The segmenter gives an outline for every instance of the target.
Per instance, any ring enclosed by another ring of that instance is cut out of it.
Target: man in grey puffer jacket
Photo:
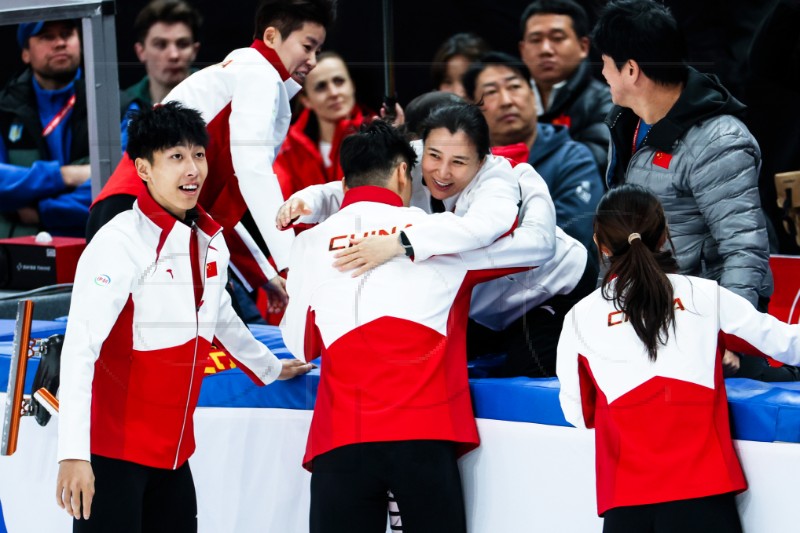
[[[757,185],[761,156],[757,142],[738,117],[746,110],[712,75],[704,75],[685,64],[686,48],[683,36],[668,8],[652,0],[616,0],[606,5],[594,30],[594,43],[603,56],[603,74],[610,86],[614,106],[606,120],[612,136],[606,180],[609,187],[623,183],[635,183],[650,189],[663,204],[681,272],[716,280],[723,286],[742,296],[761,310],[765,310],[772,292],[767,233]],[[793,367],[773,371],[764,364],[742,360],[742,372],[753,378],[772,381],[795,380],[800,373]],[[730,369],[737,369],[740,361],[729,353],[725,361]]]

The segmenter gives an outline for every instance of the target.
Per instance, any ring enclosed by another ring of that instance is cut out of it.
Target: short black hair
[[[536,0],[527,6],[522,15],[520,21],[520,35],[524,40],[527,23],[529,18],[535,15],[542,14],[548,14],[565,15],[571,18],[573,28],[578,38],[586,37],[589,33],[590,28],[588,16],[584,8],[579,4],[572,0]]]
[[[256,10],[254,39],[259,40],[263,38],[264,31],[271,26],[276,28],[284,40],[292,33],[301,28],[305,22],[321,24],[327,31],[335,17],[335,0],[261,0]]]
[[[199,12],[188,3],[182,0],[153,0],[144,7],[138,14],[134,23],[134,30],[136,37],[136,41],[143,44],[151,27],[158,22],[167,24],[184,23],[191,29],[193,42],[198,42],[202,18]]]
[[[142,109],[134,114],[128,126],[128,140],[126,151],[131,159],[144,158],[152,163],[154,152],[166,150],[175,146],[190,145],[207,147],[209,139],[205,123],[197,110],[183,106],[181,103],[172,101],[165,104],[157,105],[152,108]]]
[[[616,0],[607,4],[601,12],[593,33],[593,44],[600,53],[610,57],[619,69],[629,60],[635,60],[648,78],[662,85],[673,85],[685,82],[688,75],[686,38],[668,7],[651,0]]]
[[[478,158],[481,160],[490,153],[490,137],[488,125],[482,112],[477,105],[462,103],[435,108],[422,123],[422,139],[426,139],[432,130],[445,127],[452,135],[460,131],[468,137],[475,147]]]
[[[453,57],[460,55],[466,58],[469,62],[473,62],[489,50],[487,42],[481,37],[472,33],[458,33],[451,36],[443,42],[437,50],[433,58],[431,65],[431,74],[434,88],[438,89],[444,81],[446,74],[448,61]]]
[[[383,120],[376,120],[362,126],[359,132],[345,138],[342,142],[340,150],[340,160],[344,176],[344,181],[348,188],[370,185],[379,186],[385,186],[389,179],[394,168],[401,162],[406,162],[409,174],[417,161],[416,154],[401,132]]]
[[[442,106],[467,103],[462,98],[453,93],[438,91],[432,91],[418,96],[409,102],[404,110],[405,118],[404,127],[408,137],[417,139],[422,137],[422,124],[432,111]]]
[[[528,68],[521,59],[505,53],[493,51],[486,54],[478,61],[470,65],[462,78],[462,84],[468,96],[476,101],[476,87],[477,79],[482,72],[487,68],[494,66],[501,66],[506,67],[518,73],[526,83],[530,83],[531,76]]]

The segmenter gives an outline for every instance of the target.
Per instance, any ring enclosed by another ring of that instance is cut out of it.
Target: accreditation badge
[[[23,128],[22,124],[18,123],[13,123],[10,128],[8,138],[11,143],[15,143],[21,139],[22,135]]]

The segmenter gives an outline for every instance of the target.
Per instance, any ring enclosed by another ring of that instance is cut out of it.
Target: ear
[[[21,53],[21,56],[22,60],[25,64],[29,64],[30,62],[30,52],[28,48],[24,48]]]
[[[301,105],[306,108],[311,108],[310,101],[308,98],[305,93],[305,89],[304,89],[298,94],[298,98]]]
[[[588,37],[584,36],[579,38],[578,39],[579,46],[581,51],[581,56],[580,54],[581,59],[585,59],[588,55],[590,46],[590,41]]]
[[[194,60],[195,60],[200,47],[200,43],[201,42],[197,41],[192,44],[192,54],[190,60],[190,62],[194,62]]]
[[[600,244],[597,238],[597,234],[595,232],[593,235],[593,240],[595,244],[602,254],[602,255],[606,257],[610,257],[613,255],[609,249],[605,246]]]
[[[630,59],[627,63],[623,68],[623,72],[633,78],[633,81],[637,81],[641,72],[640,66],[637,61]],[[627,70],[627,72],[624,71]]]
[[[263,34],[262,39],[264,43],[268,48],[275,49],[280,42],[281,39],[280,34],[276,27],[270,26],[265,29]]]
[[[134,163],[137,173],[142,180],[146,182],[150,182],[151,176],[151,165],[149,161],[145,158],[136,158]]]
[[[349,188],[348,188],[345,177],[343,177],[341,181],[343,193],[345,193],[346,194]]]
[[[134,45],[134,50],[136,55],[138,59],[142,64],[145,60],[144,55],[144,46],[141,42],[136,42]]]

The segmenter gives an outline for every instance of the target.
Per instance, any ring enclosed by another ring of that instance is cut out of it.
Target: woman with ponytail
[[[581,301],[567,314],[558,347],[557,372],[561,385],[560,399],[565,418],[576,427],[595,427],[598,514],[604,517],[604,533],[626,532],[735,533],[742,532],[734,495],[748,488],[732,443],[721,361],[726,346],[747,346],[791,364],[800,363],[800,326],[788,325],[755,310],[746,300],[709,280],[678,274],[663,210],[655,196],[637,185],[623,185],[608,192],[598,204],[594,225],[595,239],[607,269],[601,287]]]

